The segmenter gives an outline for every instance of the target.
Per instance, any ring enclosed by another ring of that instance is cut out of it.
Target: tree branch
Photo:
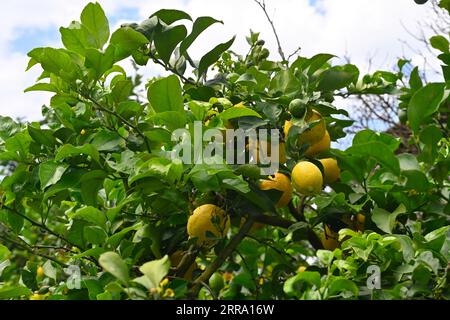
[[[251,228],[254,222],[253,218],[248,218],[245,222],[239,231],[231,240],[228,244],[212,263],[208,266],[205,270],[194,282],[194,284],[190,291],[190,296],[194,298],[197,296],[203,282],[207,282],[212,275],[224,262],[233,252],[238,245],[244,238]]]
[[[281,58],[283,63],[287,64],[288,60],[286,58],[282,48],[281,43],[273,21],[269,16],[267,11],[265,1],[263,0],[254,0],[260,7],[263,11],[268,21],[271,26],[273,32],[278,46],[278,52]]]

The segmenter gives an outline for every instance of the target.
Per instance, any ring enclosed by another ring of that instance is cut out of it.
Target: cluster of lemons
[[[336,160],[331,158],[318,159],[322,165],[323,169],[323,173],[317,165],[310,161],[304,160],[298,162],[294,167],[289,178],[286,174],[279,172],[267,179],[261,181],[259,185],[261,190],[277,190],[283,192],[276,205],[279,208],[287,206],[291,200],[294,191],[303,196],[310,196],[315,195],[321,192],[325,184],[330,184],[339,179],[340,171]],[[221,208],[213,204],[204,204],[196,208],[188,219],[187,228],[188,235],[192,238],[197,238],[198,243],[202,244],[209,243],[213,237],[221,238],[226,234],[230,226],[230,219],[226,212]],[[313,124],[308,129],[303,131],[298,137],[299,145],[308,144],[308,147],[304,154],[308,158],[312,158],[329,149],[331,141],[330,136],[327,130],[325,120],[318,111],[303,105],[297,99],[290,103],[289,110],[293,116],[301,116],[304,120],[306,124]],[[286,138],[293,125],[293,121],[286,121],[284,125],[284,134]],[[284,143],[280,143],[280,163],[286,162]]]

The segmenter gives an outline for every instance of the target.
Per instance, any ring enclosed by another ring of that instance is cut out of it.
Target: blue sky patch
[[[16,38],[10,43],[11,51],[16,52],[23,53],[27,53],[34,48],[38,47],[49,46],[60,38],[59,30],[52,25],[45,29],[35,29],[31,28],[23,29],[18,29],[16,32],[18,33]]]

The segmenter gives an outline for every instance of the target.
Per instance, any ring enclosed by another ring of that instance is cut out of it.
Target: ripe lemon
[[[248,146],[249,150],[251,150],[256,157],[256,162],[260,164],[260,150],[265,157],[267,157],[267,160],[271,160],[272,153],[271,152],[271,142],[267,141],[261,141],[258,139],[255,141],[254,139],[250,139]],[[286,161],[286,157],[285,146],[284,142],[279,142],[278,147],[279,145],[278,161],[274,162],[284,164]]]
[[[303,272],[305,272],[307,268],[306,266],[300,266],[297,270],[298,273]]]
[[[310,157],[312,157],[322,152],[330,149],[331,143],[330,135],[329,135],[328,131],[326,131],[322,139],[318,142],[311,145],[305,152],[305,156]]]
[[[199,243],[203,243],[208,242],[208,233],[212,233],[215,237],[223,237],[227,232],[229,228],[230,223],[229,218],[224,210],[212,204],[206,204],[196,208],[191,216],[189,217],[187,225],[187,232],[190,237],[194,237],[198,239]]]
[[[314,125],[311,129],[308,129],[299,136],[299,144],[308,143],[311,145],[318,142],[322,139],[325,134],[326,130],[326,126],[325,121],[320,114],[320,113],[314,110],[309,110],[306,115],[305,122],[310,123],[316,121],[320,121]],[[285,137],[287,137],[289,130],[292,126],[292,121],[285,121],[284,130]]]
[[[291,175],[292,183],[294,188],[300,193],[304,195],[313,195],[321,192],[323,185],[323,179],[322,174],[320,170],[317,166],[310,162],[306,161],[300,161],[294,168]]]
[[[324,181],[326,184],[330,184],[338,180],[340,176],[340,168],[339,168],[336,160],[331,158],[325,158],[327,159],[323,159],[319,160],[322,164],[324,168]]]
[[[44,274],[44,270],[42,266],[39,266],[37,269],[36,274],[38,278],[42,278],[43,277],[45,273]]]
[[[172,255],[171,254],[169,258],[171,262],[172,267],[177,267],[178,265],[181,261],[184,255],[183,251],[179,250],[177,250]],[[193,276],[193,272],[199,267],[195,261],[194,263],[192,263],[184,275],[184,279],[188,280],[192,280]]]
[[[365,215],[358,213],[356,217],[355,226],[355,230],[358,231],[364,232],[365,228]]]
[[[283,193],[278,202],[276,206],[279,208],[284,207],[289,203],[292,197],[292,188],[290,179],[285,175],[281,173],[276,173],[273,177],[271,176],[266,180],[261,181],[259,188],[262,190],[270,190],[274,189],[283,192]]]

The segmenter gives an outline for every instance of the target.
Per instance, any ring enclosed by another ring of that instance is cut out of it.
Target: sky
[[[364,73],[371,69],[392,69],[398,57],[408,57],[413,63],[422,66],[424,58],[430,60],[432,56],[427,57],[420,56],[410,50],[401,40],[418,45],[406,31],[418,32],[418,21],[425,21],[430,18],[430,4],[419,6],[410,0],[266,0],[268,11],[276,26],[284,51],[288,54],[301,47],[301,56],[309,56],[324,52],[334,54],[342,58],[347,55]],[[23,93],[25,89],[33,84],[40,73],[39,67],[25,73],[28,61],[27,52],[36,47],[62,47],[58,30],[60,26],[68,26],[72,20],[78,20],[83,7],[90,1],[84,0],[61,1],[57,0],[17,0],[3,2],[0,14],[0,110],[1,116],[20,117],[29,121],[36,121],[42,118],[41,107],[49,101],[50,94],[40,92]],[[276,43],[269,25],[262,11],[253,0],[168,0],[164,1],[152,0],[99,0],[114,30],[125,22],[135,22],[142,21],[156,11],[163,8],[184,10],[194,17],[207,15],[223,21],[225,25],[217,24],[212,27],[195,42],[191,49],[191,56],[198,59],[216,44],[229,40],[234,35],[238,36],[231,50],[244,54],[248,49],[245,39],[250,29],[260,32],[271,53],[271,58],[277,58]],[[154,65],[150,64],[143,69],[144,75],[160,75],[163,71]]]

